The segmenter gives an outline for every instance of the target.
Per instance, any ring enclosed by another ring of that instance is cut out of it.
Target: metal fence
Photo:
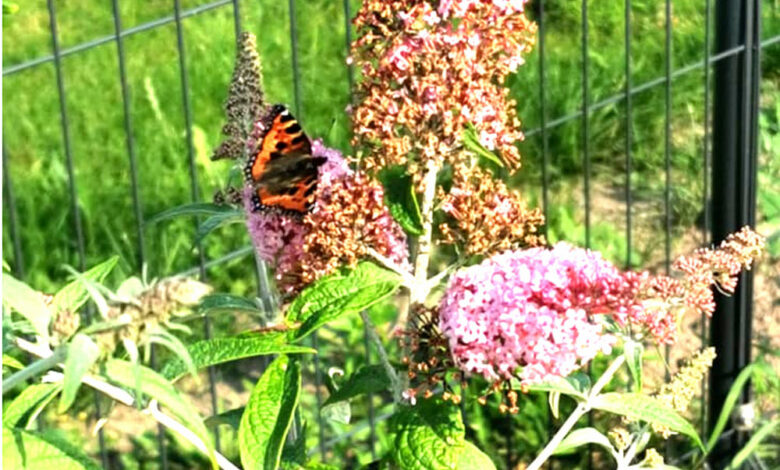
[[[665,0],[665,64],[663,72],[653,79],[640,83],[632,82],[631,21],[631,0],[625,0],[625,82],[624,91],[597,101],[591,101],[588,2],[581,0],[581,106],[562,116],[548,116],[546,96],[548,90],[545,46],[546,18],[544,0],[537,0],[529,6],[538,25],[540,126],[526,131],[526,138],[540,141],[542,204],[546,216],[550,207],[550,169],[549,135],[554,128],[580,119],[581,125],[585,230],[585,244],[591,246],[591,187],[590,118],[593,113],[619,103],[625,108],[625,184],[624,191],[625,213],[626,266],[631,264],[632,238],[632,101],[636,95],[658,87],[664,90],[665,116],[664,149],[665,175],[663,240],[667,272],[671,261],[672,213],[671,203],[672,102],[675,80],[698,71],[703,72],[702,91],[704,100],[703,145],[704,178],[702,244],[716,241],[745,224],[755,224],[756,158],[756,135],[762,51],[780,43],[780,36],[761,39],[761,0],[721,0],[713,6],[712,0],[701,3],[707,18],[700,60],[674,68],[671,53],[673,33],[672,0]],[[65,48],[61,48],[55,0],[47,0],[52,54],[2,68],[4,78],[34,67],[53,64],[58,97],[64,158],[69,190],[68,207],[80,270],[86,268],[85,235],[79,210],[78,184],[76,180],[67,102],[68,90],[63,72],[63,58],[105,45],[115,44],[122,97],[126,148],[131,181],[133,216],[136,220],[139,266],[146,260],[144,221],[139,195],[138,154],[134,139],[134,124],[130,104],[124,41],[129,37],[175,22],[181,88],[192,201],[200,200],[192,131],[193,123],[186,44],[181,23],[187,18],[232,7],[236,37],[242,31],[241,8],[260,8],[246,1],[220,0],[183,10],[180,0],[173,0],[171,15],[124,29],[117,0],[111,0],[114,33]],[[716,416],[731,380],[750,360],[752,282],[746,275],[736,296],[721,300],[709,340],[723,352],[713,370],[708,404],[703,407],[701,430]],[[3,145],[3,184],[7,231],[12,242],[13,270],[22,279],[26,273],[13,184],[8,168],[13,152]],[[301,112],[301,80],[295,0],[288,0],[294,109]],[[206,278],[207,270],[253,252],[248,246],[215,259],[208,259],[198,246],[199,264],[182,273]],[[362,430],[361,426],[346,435],[326,437],[324,424],[318,421],[318,451],[324,459],[332,446]],[[390,415],[377,415],[369,399],[367,448],[376,457],[376,424]],[[257,262],[258,291],[262,299],[268,299],[264,266]],[[347,49],[351,41],[350,0],[343,0]],[[214,370],[208,370],[212,412],[218,413]],[[314,357],[316,401],[320,405],[321,373],[318,356]],[[164,432],[159,430],[160,467],[168,468]],[[98,436],[103,467],[111,467],[102,429]],[[734,453],[737,433],[727,432],[725,453]],[[507,443],[507,466],[515,465],[510,442]],[[355,77],[349,66],[346,85],[352,88]],[[213,328],[206,318],[204,335],[211,337]],[[101,416],[101,402],[95,396],[95,415]],[[703,343],[708,340],[704,322],[701,333]],[[370,361],[370,347],[366,340],[365,353]],[[221,445],[219,433],[215,429],[217,449]]]

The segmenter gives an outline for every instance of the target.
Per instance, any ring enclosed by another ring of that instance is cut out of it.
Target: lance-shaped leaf
[[[287,333],[280,331],[269,331],[260,333],[249,333],[234,337],[220,338],[199,341],[187,346],[190,357],[195,368],[200,369],[210,366],[246,358],[262,355],[293,353],[305,354],[310,353],[317,353],[314,349],[296,344],[288,344],[287,339]],[[163,376],[170,380],[174,381],[188,372],[187,364],[178,357],[165,364],[161,372]]]
[[[234,210],[227,212],[223,212],[212,215],[200,224],[199,225],[192,245],[197,245],[208,235],[215,230],[221,227],[237,223],[243,223],[245,215],[244,217],[243,211],[234,209]]]
[[[495,470],[495,465],[489,457],[470,442],[464,440],[464,448],[457,465],[455,468],[458,470]]]
[[[58,413],[64,413],[70,407],[75,399],[83,377],[96,361],[100,353],[98,346],[90,337],[83,334],[77,334],[67,346],[67,356],[65,362],[63,384],[63,390],[58,407]]]
[[[703,449],[703,444],[694,427],[674,410],[653,397],[635,393],[605,393],[593,398],[589,402],[594,409],[598,409],[630,418],[631,419],[644,421],[648,423],[665,426],[671,430],[689,436],[699,446]]]
[[[381,392],[390,389],[391,383],[384,366],[377,364],[364,366],[360,368],[348,378],[344,384],[328,397],[328,399],[322,404],[325,406],[352,398],[364,394]]]
[[[292,303],[287,312],[287,322],[300,322],[300,327],[290,332],[290,340],[299,340],[311,333],[321,326],[343,315],[354,314],[366,309],[395,292],[401,283],[401,277],[390,271],[381,268],[370,262],[362,262],[345,275],[339,273],[322,279],[303,291]]]
[[[3,273],[2,280],[2,292],[3,302],[19,313],[23,317],[28,320],[33,327],[36,334],[44,339],[48,339],[48,328],[51,318],[51,310],[44,302],[43,297],[40,292],[36,291],[24,283],[7,273]]]
[[[643,345],[639,342],[629,340],[625,342],[624,349],[624,355],[626,359],[626,363],[629,369],[633,381],[632,388],[633,392],[640,393],[642,390],[642,367]]]
[[[2,419],[3,425],[7,427],[14,427],[27,428],[35,419],[40,412],[56,395],[61,390],[62,386],[60,383],[43,383],[29,386],[23,389],[19,395],[3,410]]]
[[[171,208],[155,215],[144,222],[147,226],[164,220],[184,216],[212,216],[236,211],[233,207],[226,205],[219,205],[211,203],[195,203],[191,204],[187,204]]]
[[[239,446],[243,467],[249,469],[276,470],[279,465],[284,442],[293,418],[293,413],[299,398],[301,387],[301,370],[299,362],[282,354],[269,365],[252,392],[242,417],[238,433]]]
[[[254,315],[265,315],[264,310],[258,307],[254,301],[241,296],[222,293],[218,293],[205,296],[201,300],[196,310],[198,315],[206,316],[221,313],[233,313],[242,312]]]
[[[106,277],[116,265],[119,258],[114,256],[81,274],[81,277],[76,279],[68,284],[55,294],[52,304],[54,311],[67,311],[76,312],[90,297],[85,281],[97,283],[102,283]]]
[[[564,378],[560,377],[552,378],[545,382],[531,385],[526,387],[522,386],[519,381],[512,379],[512,389],[525,389],[529,391],[549,392],[553,392],[571,396],[579,400],[585,400],[589,389],[591,385],[589,377],[585,374],[577,372]]]
[[[403,470],[450,470],[456,468],[466,447],[464,437],[465,430],[459,408],[437,398],[420,401],[416,407],[402,407],[393,417],[391,423],[395,438],[391,451],[394,460]]]
[[[613,456],[615,451],[607,437],[596,429],[591,427],[585,428],[577,429],[568,434],[561,442],[554,451],[554,455],[564,455],[574,453],[578,447],[590,444],[595,444],[603,447],[609,451]]]
[[[236,430],[239,428],[240,422],[246,407],[240,407],[214,415],[206,419],[205,423],[207,427],[212,428],[221,425],[228,425]]]
[[[465,147],[479,156],[503,168],[505,166],[500,157],[493,152],[489,150],[483,145],[479,139],[479,136],[476,129],[473,124],[468,123],[462,137],[462,141]]]
[[[100,466],[86,455],[78,448],[58,436],[51,433],[42,433],[8,428],[3,425],[2,467],[6,469],[49,470],[55,469],[60,470],[101,470]]]
[[[165,377],[144,366],[127,361],[115,359],[110,359],[105,363],[104,374],[105,378],[125,388],[133,390],[137,387],[147,396],[156,400],[165,407],[178,419],[201,439],[209,451],[209,456],[216,468],[216,462],[213,445],[202,419],[191,403],[186,399],[169,383]]]

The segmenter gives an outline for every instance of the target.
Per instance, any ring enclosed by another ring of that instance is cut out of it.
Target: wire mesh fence
[[[762,5],[760,1],[725,2],[740,19],[736,24],[742,41],[724,48],[716,36],[730,33],[716,28],[712,0],[701,3],[704,19],[699,59],[683,64],[674,63],[674,3],[665,0],[662,11],[664,66],[653,79],[636,80],[633,66],[642,59],[632,43],[632,0],[623,1],[623,48],[602,53],[624,55],[622,89],[606,96],[594,96],[592,36],[601,32],[588,16],[594,2],[583,0],[577,5],[581,16],[579,36],[580,56],[579,75],[567,78],[579,86],[580,105],[559,115],[550,115],[549,96],[569,92],[549,86],[550,63],[548,34],[551,6],[559,10],[561,2],[538,0],[528,5],[537,24],[537,89],[524,92],[537,94],[538,115],[528,119],[538,124],[525,130],[527,147],[525,158],[538,168],[539,201],[548,221],[560,202],[550,194],[556,190],[550,143],[559,129],[578,124],[581,182],[574,187],[581,192],[584,244],[591,248],[594,244],[594,174],[593,151],[593,115],[620,109],[623,135],[616,147],[623,160],[614,165],[622,170],[620,189],[624,227],[622,260],[626,267],[635,266],[637,199],[636,175],[637,119],[634,113],[638,97],[661,90],[664,110],[661,207],[662,268],[668,272],[673,252],[675,182],[673,176],[675,83],[680,80],[699,80],[702,114],[699,161],[702,192],[699,202],[702,214],[698,239],[700,244],[710,243],[714,220],[722,216],[718,207],[711,207],[711,171],[713,155],[711,123],[718,120],[711,103],[722,98],[712,95],[713,69],[735,61],[745,64],[741,69],[758,75],[763,54],[776,54],[780,35],[761,37]],[[188,202],[202,201],[194,107],[190,76],[199,65],[188,52],[198,46],[187,41],[186,20],[231,10],[235,38],[245,28],[256,31],[261,43],[264,39],[264,24],[246,24],[247,10],[264,8],[259,2],[221,0],[185,8],[180,0],[174,0],[168,14],[124,28],[120,1],[112,0],[110,7],[113,32],[63,47],[57,12],[64,2],[47,0],[50,53],[2,66],[6,84],[38,68],[53,67],[53,80],[45,85],[56,91],[59,128],[61,147],[49,151],[63,162],[67,201],[58,202],[66,216],[61,229],[68,232],[70,243],[62,249],[74,255],[79,270],[87,268],[89,237],[95,233],[85,229],[80,189],[96,183],[78,179],[77,164],[91,164],[73,148],[83,125],[73,125],[74,104],[64,61],[102,47],[115,46],[116,70],[112,72],[119,89],[124,141],[105,144],[124,147],[128,180],[109,183],[127,186],[131,204],[128,213],[113,213],[111,217],[133,217],[135,228],[132,266],[144,266],[150,259],[149,248],[160,243],[145,230],[149,193],[141,190],[142,179],[159,176],[139,173],[139,160],[155,158],[139,150],[136,138],[141,131],[135,116],[127,63],[128,55],[127,40],[173,25],[176,56],[169,66],[177,68],[182,122],[183,160],[188,173]],[[20,225],[15,178],[26,178],[15,160],[19,154],[21,166],[25,156],[7,141],[17,130],[14,124],[15,108],[4,108],[3,148],[4,240],[10,242],[11,266],[20,279],[29,275],[24,231]],[[364,444],[374,458],[377,454],[376,426],[391,416],[376,408],[370,396],[366,420],[347,433],[332,434],[319,413],[323,375],[319,357],[314,356],[311,376],[316,405],[317,451],[325,462],[334,457],[328,452],[336,445],[368,430]],[[289,0],[286,6],[289,55],[291,104],[299,120],[307,121],[301,76],[317,71],[301,69],[299,30],[309,20],[296,15],[296,0]],[[207,281],[212,271],[248,257],[254,252],[250,245],[211,256],[200,242],[195,248],[195,264],[177,270]],[[741,134],[753,137],[741,140],[741,157],[748,161],[755,161],[755,129],[758,110],[753,101],[715,106],[716,112],[743,116]],[[353,2],[344,0],[340,11],[343,26],[326,33],[343,35],[343,57],[349,56]],[[254,263],[257,293],[269,309],[273,307],[265,266],[259,261]],[[208,369],[209,402],[212,414],[219,413],[216,370]],[[165,433],[158,430],[159,466],[168,469]],[[507,432],[505,458],[508,469],[517,464],[511,440],[512,432]],[[356,78],[352,66],[344,65],[343,91],[349,93]],[[103,467],[111,469],[105,437],[100,430],[98,440]],[[747,76],[739,86],[759,94],[760,76]],[[700,408],[702,432],[706,431],[708,408],[705,400]],[[211,339],[214,329],[208,317],[203,324],[203,336]],[[707,343],[707,325],[700,321],[701,343]],[[363,344],[366,364],[372,360],[368,339]],[[101,404],[95,396],[95,416],[101,417]],[[75,104],[99,107],[104,104],[86,101]],[[221,448],[219,431],[215,430],[216,447]],[[755,187],[755,166],[749,177]],[[317,348],[317,335],[311,343]]]

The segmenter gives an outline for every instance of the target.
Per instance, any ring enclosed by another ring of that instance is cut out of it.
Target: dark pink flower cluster
[[[456,364],[465,372],[480,374],[493,381],[518,376],[524,385],[540,382],[552,376],[566,376],[592,359],[597,353],[609,351],[616,338],[603,332],[603,324],[592,321],[594,314],[610,310],[615,302],[615,287],[623,282],[619,271],[597,253],[560,243],[551,249],[537,248],[505,252],[459,272],[453,276],[440,307],[439,327],[447,338]]]

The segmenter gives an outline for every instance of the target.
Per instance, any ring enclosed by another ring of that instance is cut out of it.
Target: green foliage
[[[57,383],[44,383],[31,385],[22,390],[3,411],[2,421],[4,427],[29,429],[37,416],[40,412],[62,389],[62,385]]]
[[[51,470],[54,466],[59,470],[98,470],[102,468],[79,449],[53,433],[42,433],[8,428],[3,426],[3,445],[2,460],[3,468],[12,469],[41,470]]]
[[[585,427],[573,431],[568,435],[563,440],[554,451],[554,455],[563,455],[573,453],[577,451],[579,447],[591,444],[599,445],[614,454],[614,450],[609,440],[606,436],[596,429],[591,427]]]
[[[275,354],[303,354],[316,353],[316,350],[301,345],[289,344],[285,332],[275,331],[268,331],[260,333],[248,333],[238,336],[198,341],[187,346],[187,350],[196,369],[201,369],[206,367],[255,356]],[[180,358],[174,358],[163,366],[161,374],[169,380],[174,381],[178,379],[188,372],[186,365]]]
[[[391,382],[383,365],[376,364],[362,367],[349,377],[337,390],[333,392],[323,404],[325,406],[342,401],[348,400],[357,396],[385,391],[390,388]]]
[[[401,166],[387,168],[380,172],[379,178],[383,185],[384,189],[384,201],[390,212],[393,217],[406,232],[413,235],[420,235],[422,232],[422,216],[415,191],[411,176],[407,174],[405,168]]]
[[[629,418],[667,427],[671,430],[689,436],[699,447],[704,448],[700,438],[694,427],[675,411],[653,397],[637,393],[621,393],[614,392],[601,394],[589,402],[593,408],[605,411]]]
[[[24,317],[32,326],[36,334],[44,339],[48,339],[49,335],[48,329],[51,318],[51,311],[44,302],[41,294],[35,291],[26,284],[16,279],[8,273],[3,273],[2,287],[3,297],[3,303]]]
[[[293,413],[299,398],[301,387],[301,369],[298,361],[285,355],[281,355],[268,367],[253,390],[241,419],[238,436],[242,463],[245,468],[276,470],[280,462],[283,444],[293,419]]]
[[[61,414],[68,410],[76,398],[76,395],[80,387],[83,377],[98,359],[100,352],[98,346],[90,337],[83,334],[77,334],[67,346],[67,356],[65,362],[63,383],[58,410]]]
[[[360,262],[354,269],[341,272],[323,278],[304,290],[291,304],[286,313],[286,319],[289,324],[301,324],[289,333],[291,341],[298,341],[310,334],[325,323],[332,321],[341,316],[354,314],[367,309],[394,293],[401,283],[400,277],[392,272],[378,267],[370,262]]]
[[[90,296],[86,283],[89,282],[101,284],[117,264],[118,257],[114,256],[83,273],[81,273],[81,277],[71,282],[61,289],[55,294],[52,302],[52,306],[55,311],[68,311],[75,312],[83,306]]]
[[[199,305],[196,312],[200,315],[206,316],[224,313],[236,313],[241,312],[259,316],[264,315],[265,311],[258,307],[255,302],[245,297],[229,294],[213,294],[203,297]]]

